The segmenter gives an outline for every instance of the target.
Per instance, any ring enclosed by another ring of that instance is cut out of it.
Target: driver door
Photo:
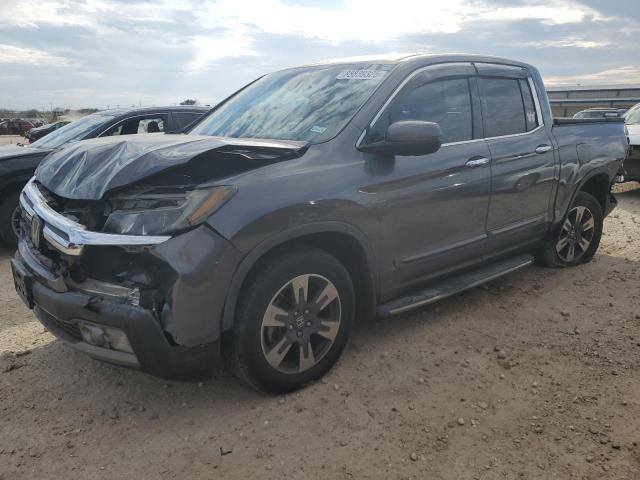
[[[391,297],[439,275],[481,262],[487,240],[486,224],[491,190],[490,150],[482,138],[480,106],[473,65],[460,63],[428,67],[409,76],[401,90],[391,100],[368,131],[365,141],[377,141],[389,125],[400,120],[419,120],[439,123],[443,134],[443,145],[437,152],[419,156],[396,156],[385,177],[377,183],[367,187],[367,191],[375,194],[377,213],[381,224],[382,242],[382,288],[386,295]]]

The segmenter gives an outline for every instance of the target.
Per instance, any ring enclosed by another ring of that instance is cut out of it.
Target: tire
[[[227,356],[236,375],[251,387],[273,393],[284,393],[298,389],[324,375],[334,365],[346,345],[355,316],[355,296],[352,281],[346,269],[335,257],[320,249],[308,247],[303,247],[290,251],[280,250],[266,259],[250,277],[243,287],[240,297],[231,343],[231,349]],[[306,291],[306,301],[299,301],[301,297]]]
[[[599,246],[602,234],[604,217],[600,204],[594,196],[585,192],[579,192],[568,212],[560,228],[555,231],[537,255],[538,261],[545,266],[558,268],[574,266],[588,262],[593,258]],[[571,250],[573,246],[573,255]]]
[[[18,228],[14,223],[16,214],[19,214],[19,192],[15,192],[7,196],[4,201],[0,205],[0,235],[4,244],[14,249],[17,245],[18,241],[17,231],[14,228]]]

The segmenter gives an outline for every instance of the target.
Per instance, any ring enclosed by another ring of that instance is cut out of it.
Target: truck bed
[[[624,123],[624,117],[602,118],[571,118],[559,117],[557,118],[553,118],[553,125],[563,126],[564,125],[576,125],[587,124],[610,123]]]

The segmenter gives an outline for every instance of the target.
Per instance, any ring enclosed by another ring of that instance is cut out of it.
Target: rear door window
[[[495,137],[523,133],[534,129],[538,123],[535,107],[531,93],[525,80],[506,78],[479,78],[485,130],[485,137]],[[526,86],[526,90],[522,87]]]

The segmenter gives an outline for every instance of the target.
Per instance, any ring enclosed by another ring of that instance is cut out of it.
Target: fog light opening
[[[105,327],[83,322],[79,322],[78,328],[79,328],[83,341],[94,346],[116,350],[129,353],[133,353],[133,350],[124,331],[123,330],[111,327]]]
[[[87,343],[95,346],[102,347],[106,346],[107,340],[105,335],[105,331],[100,327],[84,324],[80,324],[79,329],[83,340]]]
[[[107,327],[105,328],[106,336],[112,349],[130,353],[133,353],[133,350],[124,331],[119,329]]]

